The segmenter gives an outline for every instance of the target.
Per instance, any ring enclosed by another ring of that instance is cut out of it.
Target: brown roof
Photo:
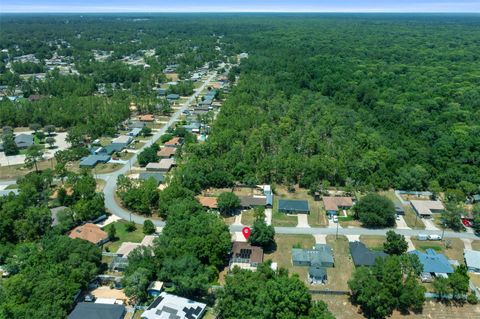
[[[332,197],[324,196],[323,199],[325,210],[330,211],[337,211],[339,207],[352,207],[353,205],[352,198],[350,197]]]
[[[182,141],[183,140],[179,137],[174,137],[168,141],[163,144],[166,146],[177,146],[181,145]]]
[[[261,247],[253,246],[248,243],[244,242],[234,242],[232,248],[232,258],[233,260],[237,259],[241,259],[248,258],[250,263],[262,263],[263,261],[263,250]]]
[[[198,200],[203,207],[207,207],[213,209],[219,208],[218,207],[217,202],[217,198],[215,197],[205,197],[202,196],[198,197]]]
[[[158,156],[161,157],[170,157],[176,154],[177,149],[173,147],[162,147],[157,153]]]
[[[70,232],[69,237],[73,239],[75,238],[79,238],[85,240],[86,240],[94,244],[97,244],[104,240],[108,238],[108,234],[101,229],[97,225],[90,223],[88,223],[81,226],[79,226],[75,228]]]
[[[264,196],[260,197],[246,196],[239,196],[240,201],[240,205],[243,207],[260,206],[265,206],[267,203],[266,197]]]
[[[137,118],[141,121],[148,122],[153,122],[154,120],[154,115],[150,114],[144,114],[146,115],[142,115]]]

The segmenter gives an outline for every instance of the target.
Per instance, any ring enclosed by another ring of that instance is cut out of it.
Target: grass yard
[[[310,226],[314,227],[323,226],[327,226],[328,224],[325,212],[321,203],[321,201],[315,201],[312,196],[308,195],[308,190],[303,188],[295,187],[295,192],[289,192],[285,186],[280,186],[276,185],[274,189],[277,198],[294,199],[300,199],[309,201],[310,213],[308,216],[308,221]],[[273,211],[276,211],[275,207]]]
[[[386,237],[384,236],[363,235],[362,235],[360,237],[360,241],[366,245],[369,248],[373,250],[379,251],[383,251],[383,245],[385,241],[386,243]]]
[[[419,314],[411,314],[405,315],[395,312],[388,318],[393,319],[469,319],[480,318],[480,305],[472,305],[466,304],[463,306],[454,306],[442,304],[432,300],[425,301],[423,312]],[[312,295],[313,300],[322,300],[327,303],[329,309],[337,319],[361,319],[365,318],[357,307],[351,304],[347,296],[323,295]]]
[[[24,164],[18,164],[20,165],[0,166],[0,175],[2,179],[16,179],[17,177],[24,176],[30,172],[35,171],[35,167],[29,169],[25,168]],[[56,161],[53,157],[53,159],[41,161],[37,163],[38,169],[40,170],[44,170],[49,168],[52,169],[56,166]]]
[[[10,184],[12,185],[8,185],[5,189],[5,190],[9,190],[18,189],[18,184]]]
[[[296,216],[291,216],[281,213],[278,212],[274,210],[272,216],[272,225],[276,227],[296,227],[298,223],[298,217]]]
[[[450,242],[450,248],[446,248],[444,241],[419,241],[412,237],[412,241],[416,249],[417,249],[423,252],[429,248],[434,249],[436,252],[444,254],[448,257],[446,258],[457,260],[460,264],[464,264],[464,260],[463,255],[464,245],[461,239],[456,238],[448,239]]]
[[[310,248],[314,246],[315,242],[313,236],[309,235],[292,235],[276,234],[275,237],[275,241],[277,246],[275,251],[264,255],[264,260],[270,259],[275,262],[277,262],[279,267],[288,269],[290,273],[295,273],[299,274],[300,278],[305,283],[307,279],[308,267],[301,267],[293,266],[291,259],[291,249],[295,247],[296,248]]]
[[[235,216],[231,216],[225,217],[227,216],[221,216],[221,217],[227,226],[228,225],[232,225],[235,221]]]
[[[124,242],[141,242],[145,235],[143,233],[143,225],[136,225],[136,229],[131,232],[127,232],[125,226],[127,222],[125,221],[119,221],[112,224],[110,224],[115,225],[116,231],[116,235],[117,239],[112,242],[108,242],[104,247],[109,249],[112,252],[116,252],[120,246]],[[111,225],[105,227],[106,228]],[[107,231],[106,229],[103,230]]]
[[[249,226],[253,225],[255,219],[254,216],[254,211],[253,209],[249,209],[251,210],[243,211],[242,214],[241,221],[243,225],[247,225]]]
[[[325,290],[349,290],[347,282],[350,279],[355,268],[351,259],[351,256],[349,251],[348,240],[345,236],[340,236],[336,239],[334,235],[328,235],[326,239],[328,245],[332,247],[334,258],[335,267],[331,268],[327,268],[327,273],[328,279],[326,285],[314,285],[310,288]]]
[[[113,172],[121,168],[122,166],[122,164],[116,163],[99,163],[93,170],[94,174],[104,174]]]
[[[480,252],[480,240],[474,240],[472,243],[472,249],[475,250],[479,250]]]

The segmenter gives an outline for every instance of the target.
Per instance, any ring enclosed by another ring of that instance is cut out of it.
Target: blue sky
[[[480,0],[353,0],[219,0],[106,0],[0,0],[0,12],[470,12],[480,12]]]

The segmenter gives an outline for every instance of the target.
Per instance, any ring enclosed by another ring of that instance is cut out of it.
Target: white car
[[[440,240],[442,239],[440,235],[432,234],[433,235],[428,235],[428,239],[431,240]]]
[[[336,223],[338,223],[338,216],[334,216],[333,218],[333,222]]]

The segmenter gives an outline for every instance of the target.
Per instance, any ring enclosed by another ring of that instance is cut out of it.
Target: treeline
[[[0,264],[7,277],[0,281],[0,318],[18,319],[29,318],[66,318],[74,304],[75,296],[90,283],[99,271],[101,263],[101,250],[89,242],[65,236],[68,231],[81,222],[91,220],[105,213],[103,194],[96,193],[96,183],[94,178],[87,174],[82,175],[70,174],[58,167],[55,172],[48,170],[28,174],[18,181],[18,195],[11,194],[0,198]],[[53,220],[49,204],[69,206],[57,215],[58,224],[52,225]],[[53,178],[63,179],[69,175],[66,183],[55,190]]]
[[[94,96],[74,96],[45,98],[35,102],[23,101],[15,104],[8,100],[0,101],[0,126],[9,126],[13,127],[26,126],[33,123],[37,123],[42,126],[49,125],[53,125],[57,127],[69,128],[73,127],[77,130],[81,131],[90,136],[95,138],[104,134],[113,134],[116,130],[117,125],[129,116],[128,103],[125,102],[125,96],[120,93],[111,98],[107,98]]]
[[[252,54],[242,63],[240,82],[222,108],[206,144],[190,148],[190,160],[183,169],[183,184],[196,189],[212,186],[226,186],[238,181],[249,184],[268,183],[299,184],[304,187],[315,189],[323,180],[333,185],[371,189],[394,187],[411,190],[440,189],[444,190],[455,189],[466,195],[477,192],[480,181],[480,121],[480,94],[477,89],[476,68],[480,63],[480,49],[474,38],[479,31],[478,18],[391,16],[366,16],[324,17],[312,15],[302,19],[286,16],[281,18],[273,17],[261,21],[269,31],[243,32],[250,29],[241,27],[224,41],[234,43]]]

